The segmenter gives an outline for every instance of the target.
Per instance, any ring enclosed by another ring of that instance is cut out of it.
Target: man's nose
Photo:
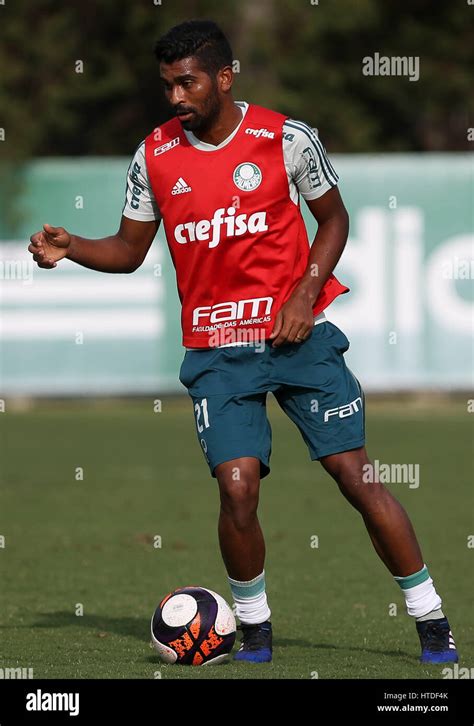
[[[170,100],[173,107],[177,107],[181,103],[183,103],[185,95],[184,94],[184,89],[178,85],[174,85],[171,91]]]

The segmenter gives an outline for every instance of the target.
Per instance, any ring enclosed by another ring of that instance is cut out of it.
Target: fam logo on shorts
[[[262,172],[258,166],[251,162],[245,162],[238,165],[233,172],[233,180],[236,186],[243,191],[252,191],[260,185],[262,180]]]

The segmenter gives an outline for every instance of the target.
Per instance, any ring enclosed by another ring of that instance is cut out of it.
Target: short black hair
[[[169,64],[187,57],[196,57],[199,61],[202,68],[208,75],[215,75],[221,68],[232,65],[233,59],[232,49],[225,35],[215,22],[208,20],[189,20],[173,27],[157,41],[154,50],[157,61]]]

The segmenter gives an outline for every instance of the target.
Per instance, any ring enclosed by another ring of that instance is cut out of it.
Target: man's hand
[[[273,341],[272,347],[277,347],[285,343],[300,343],[309,338],[312,332],[314,322],[313,317],[313,312],[311,300],[308,293],[295,290],[288,300],[277,313],[273,330],[270,336]]]
[[[53,227],[48,224],[43,224],[43,230],[34,234],[30,237],[30,244],[28,249],[33,255],[33,260],[37,263],[40,268],[50,269],[57,266],[57,262],[66,256],[71,242],[71,237],[67,231],[61,227]]]

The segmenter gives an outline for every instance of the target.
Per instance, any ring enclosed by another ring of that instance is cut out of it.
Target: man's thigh
[[[271,450],[271,429],[267,416],[264,366],[261,354],[247,347],[219,349],[187,352],[180,371],[180,380],[187,388],[193,404],[197,437],[211,473],[215,478],[215,469],[219,464],[234,459],[251,456],[261,460],[261,477],[268,475]]]
[[[283,351],[277,363],[279,387],[274,393],[280,406],[297,426],[303,436],[313,460],[329,455],[357,448],[365,444],[364,394],[359,382],[346,364],[344,354],[350,344],[343,332],[333,324],[328,321],[315,327],[310,338],[298,347],[290,350],[288,358],[284,358]]]

